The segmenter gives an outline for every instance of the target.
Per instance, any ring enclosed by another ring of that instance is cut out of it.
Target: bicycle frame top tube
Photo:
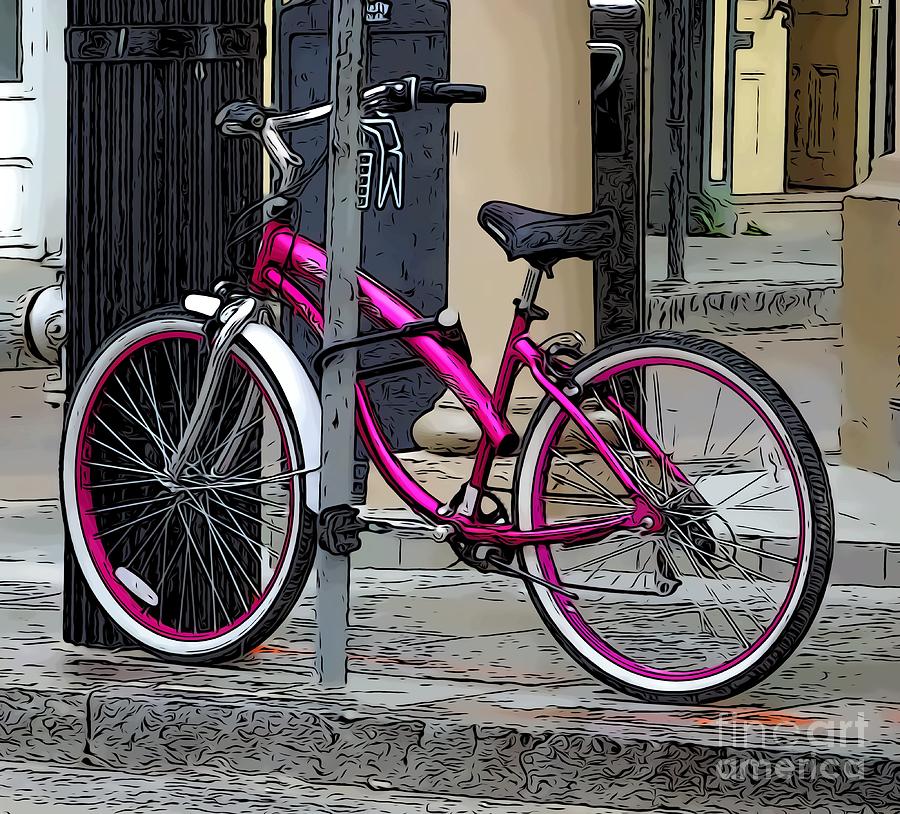
[[[274,293],[287,302],[319,333],[323,331],[324,319],[321,306],[307,295],[300,286],[304,283],[321,286],[325,281],[326,259],[324,250],[296,233],[287,225],[274,221],[265,226],[262,245],[252,279],[253,289],[262,292]],[[434,336],[426,334],[406,337],[401,341],[456,395],[482,428],[493,446],[501,452],[511,452],[518,443],[517,436],[508,421],[495,406],[485,385],[455,351],[445,346]],[[380,328],[396,329],[421,321],[423,317],[402,300],[360,270],[358,277],[361,312]]]
[[[400,339],[458,398],[482,429],[482,437],[477,450],[472,478],[467,487],[466,503],[477,502],[485,491],[487,475],[497,455],[513,454],[520,440],[505,416],[515,377],[526,366],[538,382],[577,421],[587,419],[571,401],[542,371],[543,353],[528,335],[529,320],[517,312],[510,334],[493,395],[465,361],[434,334],[413,335]],[[638,496],[633,512],[583,523],[567,524],[524,532],[506,524],[480,524],[472,505],[451,513],[408,474],[389,445],[380,426],[365,384],[357,381],[357,424],[371,457],[390,486],[413,507],[439,523],[452,522],[461,528],[469,541],[498,542],[512,546],[539,543],[574,543],[595,540],[623,527],[635,527],[646,520],[649,506]],[[276,297],[290,305],[320,336],[324,330],[322,306],[303,289],[313,285],[319,293],[326,274],[326,252],[279,221],[266,223],[262,243],[251,281],[252,291]],[[358,276],[361,312],[381,329],[397,329],[421,320],[422,316],[360,269]],[[618,462],[597,431],[586,425],[583,429],[597,445],[600,453],[616,469]],[[619,473],[627,489],[639,495],[626,470]]]

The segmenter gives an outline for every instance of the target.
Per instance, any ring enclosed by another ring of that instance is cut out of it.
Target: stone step
[[[779,285],[771,284],[723,283],[714,282],[677,284],[655,283],[650,286],[648,308],[648,326],[650,330],[670,330],[724,334],[740,334],[770,329],[802,328],[840,325],[840,282],[799,283]]]

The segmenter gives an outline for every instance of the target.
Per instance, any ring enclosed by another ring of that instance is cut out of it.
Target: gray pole
[[[358,335],[358,300],[356,274],[360,261],[361,219],[356,204],[357,159],[359,150],[359,92],[362,79],[363,49],[362,0],[332,0],[330,97],[334,107],[330,131],[327,252],[328,266],[324,297],[325,309],[324,348]],[[355,404],[356,350],[326,356],[322,379],[322,460],[320,494],[320,513],[331,507],[351,505],[355,441]],[[347,676],[347,646],[350,578],[350,556],[329,553],[320,546],[318,550],[316,615],[317,621],[317,671],[321,684],[331,687],[344,686]]]
[[[672,85],[668,123],[670,138],[671,170],[668,193],[669,207],[667,280],[682,283],[685,279],[685,241],[688,222],[689,197],[687,181],[688,161],[688,151],[687,136],[689,42],[687,28],[687,0],[669,0],[672,39],[671,58],[671,73]]]

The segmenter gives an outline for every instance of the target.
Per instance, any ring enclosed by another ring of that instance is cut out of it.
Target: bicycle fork
[[[211,417],[211,409],[219,388],[231,348],[235,340],[256,315],[258,306],[256,299],[252,297],[244,297],[223,306],[214,318],[220,324],[211,340],[210,358],[204,373],[197,402],[189,418],[185,431],[169,464],[167,476],[175,483],[181,477],[196,446]],[[228,458],[234,452],[226,448],[223,453]],[[245,404],[243,410],[253,408]],[[218,461],[215,468],[221,468]]]

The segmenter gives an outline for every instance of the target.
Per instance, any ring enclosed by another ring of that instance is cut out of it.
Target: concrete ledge
[[[840,285],[761,285],[732,284],[726,289],[720,283],[676,285],[657,283],[650,288],[648,326],[652,330],[680,330],[692,332],[739,333],[773,329],[800,328],[840,324]]]
[[[831,584],[900,588],[900,518],[893,510],[900,498],[900,484],[874,473],[837,465],[828,466],[836,503],[836,539]],[[354,556],[354,567],[421,569],[443,569],[456,559],[448,546],[434,542],[413,530],[393,534],[367,533],[363,535],[363,549]],[[426,452],[404,454],[404,464],[428,489],[434,486],[434,474],[439,472],[448,494],[452,494],[471,469],[471,460],[460,456],[443,456]],[[409,509],[395,505],[390,508],[365,507],[364,515],[372,520],[417,522],[417,516]],[[513,481],[510,461],[501,461],[496,475],[498,484],[508,488]]]
[[[247,772],[280,772],[307,782],[361,784],[373,782],[402,791],[457,794],[551,804],[626,805],[631,812],[666,805],[696,810],[699,804],[717,805],[734,812],[757,812],[776,801],[778,811],[810,810],[822,806],[848,811],[861,810],[874,799],[891,799],[900,781],[900,759],[863,749],[799,749],[791,746],[721,746],[715,737],[701,738],[660,726],[631,731],[611,709],[560,717],[561,711],[510,710],[488,701],[475,704],[475,712],[464,713],[443,702],[413,709],[403,706],[403,695],[395,708],[371,706],[362,701],[332,698],[317,690],[304,690],[306,697],[229,696],[164,690],[125,692],[111,689],[95,692],[90,698],[87,750],[95,762],[116,769],[156,772],[188,767]],[[779,767],[804,765],[806,774],[784,772],[761,783],[756,775],[741,778],[737,766]]]

